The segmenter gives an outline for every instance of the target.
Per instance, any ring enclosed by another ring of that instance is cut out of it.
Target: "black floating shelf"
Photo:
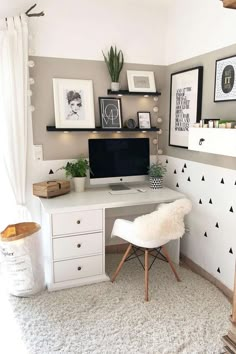
[[[108,95],[129,95],[146,96],[160,96],[161,94],[161,93],[157,91],[158,92],[131,92],[127,90],[112,91],[111,89],[108,89],[107,92]]]
[[[102,128],[96,127],[98,128],[57,128],[54,126],[48,126],[47,125],[46,130],[52,132],[70,131],[87,132],[129,132],[152,132],[156,132],[160,130],[159,128],[154,127],[147,129],[142,129],[136,128],[132,129],[126,128],[118,128],[120,129],[114,128],[110,129]]]

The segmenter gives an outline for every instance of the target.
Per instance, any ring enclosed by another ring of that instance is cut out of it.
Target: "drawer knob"
[[[83,268],[80,267],[78,267],[77,270],[79,271]]]
[[[203,138],[202,137],[199,141],[199,145],[203,145],[201,144],[206,140]]]
[[[81,246],[81,244],[77,244],[77,248],[80,248]]]
[[[76,223],[79,224],[82,222],[79,220],[78,219]]]

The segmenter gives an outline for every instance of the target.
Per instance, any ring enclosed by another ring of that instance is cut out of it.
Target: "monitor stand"
[[[113,184],[109,186],[111,190],[110,193],[111,194],[131,194],[139,192],[135,189],[131,188],[124,184]]]

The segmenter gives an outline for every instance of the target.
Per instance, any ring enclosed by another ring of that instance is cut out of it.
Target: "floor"
[[[45,354],[62,353],[66,354],[83,353],[142,353],[173,354],[177,353],[194,354],[223,353],[223,346],[221,340],[221,336],[227,333],[231,306],[226,297],[214,286],[189,270],[181,267],[178,271],[183,282],[177,283],[167,263],[159,261],[155,263],[150,272],[150,302],[144,302],[144,273],[138,262],[134,260],[125,264],[114,284],[108,282],[50,293],[46,291],[36,296],[29,298],[19,298],[7,295],[1,287],[0,294],[0,331],[1,335],[0,346],[0,354]],[[111,275],[120,260],[120,255],[107,255],[107,272]]]

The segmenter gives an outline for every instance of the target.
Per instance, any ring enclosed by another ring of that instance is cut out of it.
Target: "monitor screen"
[[[100,183],[132,182],[145,180],[150,162],[149,143],[149,138],[125,138],[123,139],[89,139],[89,160],[92,173],[90,173],[90,180],[91,184]]]

